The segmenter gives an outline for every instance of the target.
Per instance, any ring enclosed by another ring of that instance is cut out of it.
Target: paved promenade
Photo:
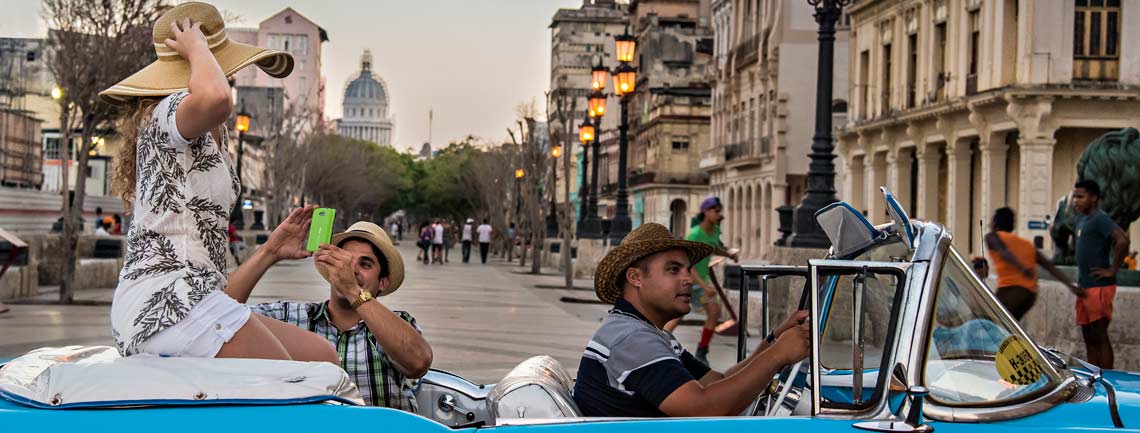
[[[607,306],[584,302],[595,299],[588,280],[576,280],[577,290],[550,289],[563,284],[563,277],[548,270],[541,276],[522,274],[525,269],[495,258],[486,265],[478,264],[476,253],[471,264],[461,264],[458,247],[452,251],[451,262],[445,265],[428,265],[413,261],[417,250],[409,241],[399,247],[407,266],[407,277],[403,286],[394,294],[380,300],[391,308],[406,310],[415,316],[434,352],[433,367],[455,372],[476,382],[495,383],[518,363],[531,356],[544,354],[556,357],[571,373],[575,372],[585,344],[607,311]],[[81,290],[78,300],[100,304],[67,306],[24,304],[11,305],[13,311],[0,315],[0,358],[15,356],[37,347],[75,344],[90,345],[110,345],[109,305],[113,289]],[[282,263],[270,269],[254,291],[250,303],[282,299],[313,301],[327,299],[329,289],[309,260]],[[724,369],[735,357],[735,339],[716,337],[711,356],[714,367]],[[676,333],[684,346],[695,351],[700,326],[681,326]],[[44,288],[43,301],[57,297],[53,288]]]

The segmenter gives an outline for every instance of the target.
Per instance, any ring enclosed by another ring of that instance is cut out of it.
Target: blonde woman
[[[112,332],[119,350],[124,355],[142,354],[184,357],[253,358],[338,362],[335,350],[322,337],[255,313],[234,299],[244,299],[265,270],[278,260],[308,256],[301,248],[313,208],[297,209],[271,234],[270,241],[231,275],[226,276],[227,219],[241,188],[226,148],[225,123],[230,116],[233,103],[227,77],[252,63],[278,79],[291,73],[293,60],[288,54],[229,41],[221,15],[213,6],[202,3],[182,3],[163,14],[154,26],[153,37],[159,60],[99,94],[108,102],[127,106],[122,129],[126,139],[119,156],[115,179],[123,198],[131,204],[133,219],[127,238],[127,253],[112,305]]]

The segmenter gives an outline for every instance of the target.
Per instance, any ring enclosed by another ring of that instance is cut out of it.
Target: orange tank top
[[[1037,251],[1031,242],[1012,233],[1003,231],[996,231],[997,236],[1001,239],[1008,251],[1024,266],[1029,267],[1032,271],[1032,277],[1027,277],[1014,265],[1002,259],[996,250],[991,250],[987,252],[994,265],[993,267],[997,275],[997,287],[1020,286],[1033,292],[1037,291]]]

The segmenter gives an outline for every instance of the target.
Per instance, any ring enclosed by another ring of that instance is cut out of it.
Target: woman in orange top
[[[1016,319],[1020,320],[1036,301],[1038,287],[1037,280],[1037,265],[1041,265],[1059,281],[1063,283],[1079,297],[1083,294],[1069,279],[1054,266],[1053,262],[1039,252],[1031,242],[1012,233],[1015,226],[1015,215],[1013,210],[1006,206],[995,211],[991,224],[991,232],[985,236],[985,242],[997,276],[997,289],[995,296]]]

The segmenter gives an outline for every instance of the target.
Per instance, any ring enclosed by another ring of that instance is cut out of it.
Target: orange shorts
[[[1117,285],[1086,288],[1087,298],[1076,298],[1076,320],[1078,325],[1086,325],[1103,318],[1111,321],[1113,310],[1113,301],[1117,289]]]

